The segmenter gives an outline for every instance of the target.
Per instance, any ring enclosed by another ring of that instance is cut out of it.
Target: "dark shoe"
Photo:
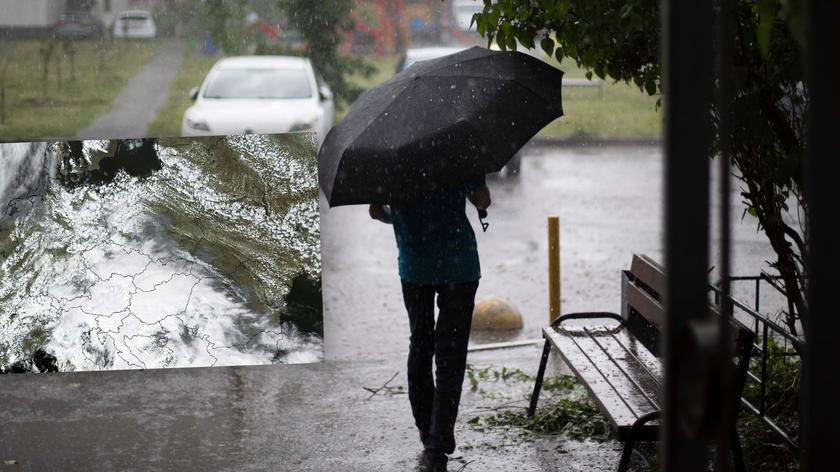
[[[416,471],[419,472],[447,472],[447,467],[448,457],[443,453],[436,450],[426,449],[420,456],[419,462]]]

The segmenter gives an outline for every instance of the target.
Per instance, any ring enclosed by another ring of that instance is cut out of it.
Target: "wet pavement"
[[[79,131],[77,136],[81,139],[136,138],[148,137],[148,127],[155,118],[158,110],[167,99],[170,86],[179,71],[183,55],[183,44],[176,41],[169,41],[164,44],[156,57],[142,70],[135,76],[129,80],[125,88],[115,100],[110,112],[98,118],[90,126]]]
[[[412,421],[408,400],[404,394],[370,393],[365,387],[376,389],[397,374],[389,386],[406,386],[403,364],[394,360],[385,362],[365,362],[130,371],[69,373],[42,375],[8,375],[0,377],[4,408],[0,412],[0,470],[65,471],[161,470],[268,471],[413,471],[420,446]],[[491,471],[613,470],[619,455],[618,442],[563,442],[546,436],[528,442],[499,431],[478,432],[465,423],[468,418],[487,413],[487,407],[498,403],[466,388],[456,434],[460,445],[450,462],[449,470]],[[475,353],[470,360],[477,367],[508,365],[534,373],[540,348],[530,347],[512,350]],[[531,385],[515,385],[519,392]]]
[[[477,296],[504,297],[520,309],[524,319],[524,329],[510,333],[473,332],[473,343],[540,338],[540,329],[548,323],[546,216],[559,214],[561,230],[561,286],[562,314],[581,311],[619,311],[621,269],[628,269],[633,253],[642,253],[662,262],[663,161],[660,149],[654,146],[532,146],[525,148],[520,178],[488,180],[494,202],[489,210],[490,230],[481,234],[475,211],[467,211],[477,235],[483,273]],[[325,355],[328,360],[386,359],[405,356],[409,333],[397,271],[397,254],[392,227],[371,220],[364,205],[328,209],[322,198],[321,207],[322,249],[325,314]],[[733,204],[733,275],[758,275],[773,254],[763,234],[757,232],[755,220],[748,215],[741,221],[742,208],[736,185],[731,197]],[[735,287],[735,294],[751,301],[749,287]],[[775,300],[767,300],[762,305],[770,308]]]
[[[391,228],[369,220],[365,207],[322,209],[322,254],[324,282],[326,364],[285,365],[2,376],[0,383],[5,408],[0,411],[0,461],[20,470],[196,470],[412,471],[420,448],[406,396],[404,367],[408,332],[396,269],[396,251]],[[527,148],[519,180],[491,180],[494,202],[490,214],[490,232],[478,235],[484,273],[479,294],[506,297],[519,307],[525,318],[525,329],[504,335],[475,334],[473,343],[536,338],[547,320],[545,216],[560,215],[563,277],[563,311],[619,309],[619,270],[628,267],[632,253],[641,251],[661,261],[662,161],[658,147]],[[490,396],[471,390],[467,380],[456,430],[459,446],[450,463],[449,471],[608,471],[616,468],[621,445],[614,441],[567,441],[551,436],[521,437],[496,429],[476,430],[468,422],[499,407],[501,397],[522,400],[530,389],[529,381],[493,386],[503,396]],[[734,273],[758,273],[768,256],[767,244],[748,219],[735,227]],[[513,349],[472,351],[467,361],[476,367],[519,368],[533,376],[539,360],[540,346],[534,345]],[[549,375],[565,372],[555,356],[549,363]],[[369,392],[387,384],[392,391]]]

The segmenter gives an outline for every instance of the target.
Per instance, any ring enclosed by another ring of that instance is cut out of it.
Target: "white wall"
[[[65,3],[63,0],[0,0],[0,27],[44,27],[49,26],[56,22],[60,13],[64,11]]]

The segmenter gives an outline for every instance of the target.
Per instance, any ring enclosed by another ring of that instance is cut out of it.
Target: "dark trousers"
[[[409,317],[411,334],[409,355],[407,364],[409,397],[416,426],[419,430],[425,448],[450,454],[455,450],[454,428],[459,406],[466,364],[467,349],[478,281],[460,284],[438,285],[423,285],[402,281],[404,300]],[[434,304],[436,293],[439,312],[436,323],[434,315]],[[435,369],[434,376],[432,372],[433,360]]]

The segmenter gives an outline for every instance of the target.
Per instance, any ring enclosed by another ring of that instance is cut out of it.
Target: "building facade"
[[[12,38],[41,37],[47,35],[62,13],[77,11],[87,11],[107,29],[112,26],[117,13],[127,10],[140,9],[154,11],[160,7],[160,0],[0,0],[0,31],[3,37]]]
[[[0,0],[0,28],[7,29],[17,29],[22,31],[37,30],[51,27],[58,19],[60,14],[65,11],[67,2],[62,0]]]

